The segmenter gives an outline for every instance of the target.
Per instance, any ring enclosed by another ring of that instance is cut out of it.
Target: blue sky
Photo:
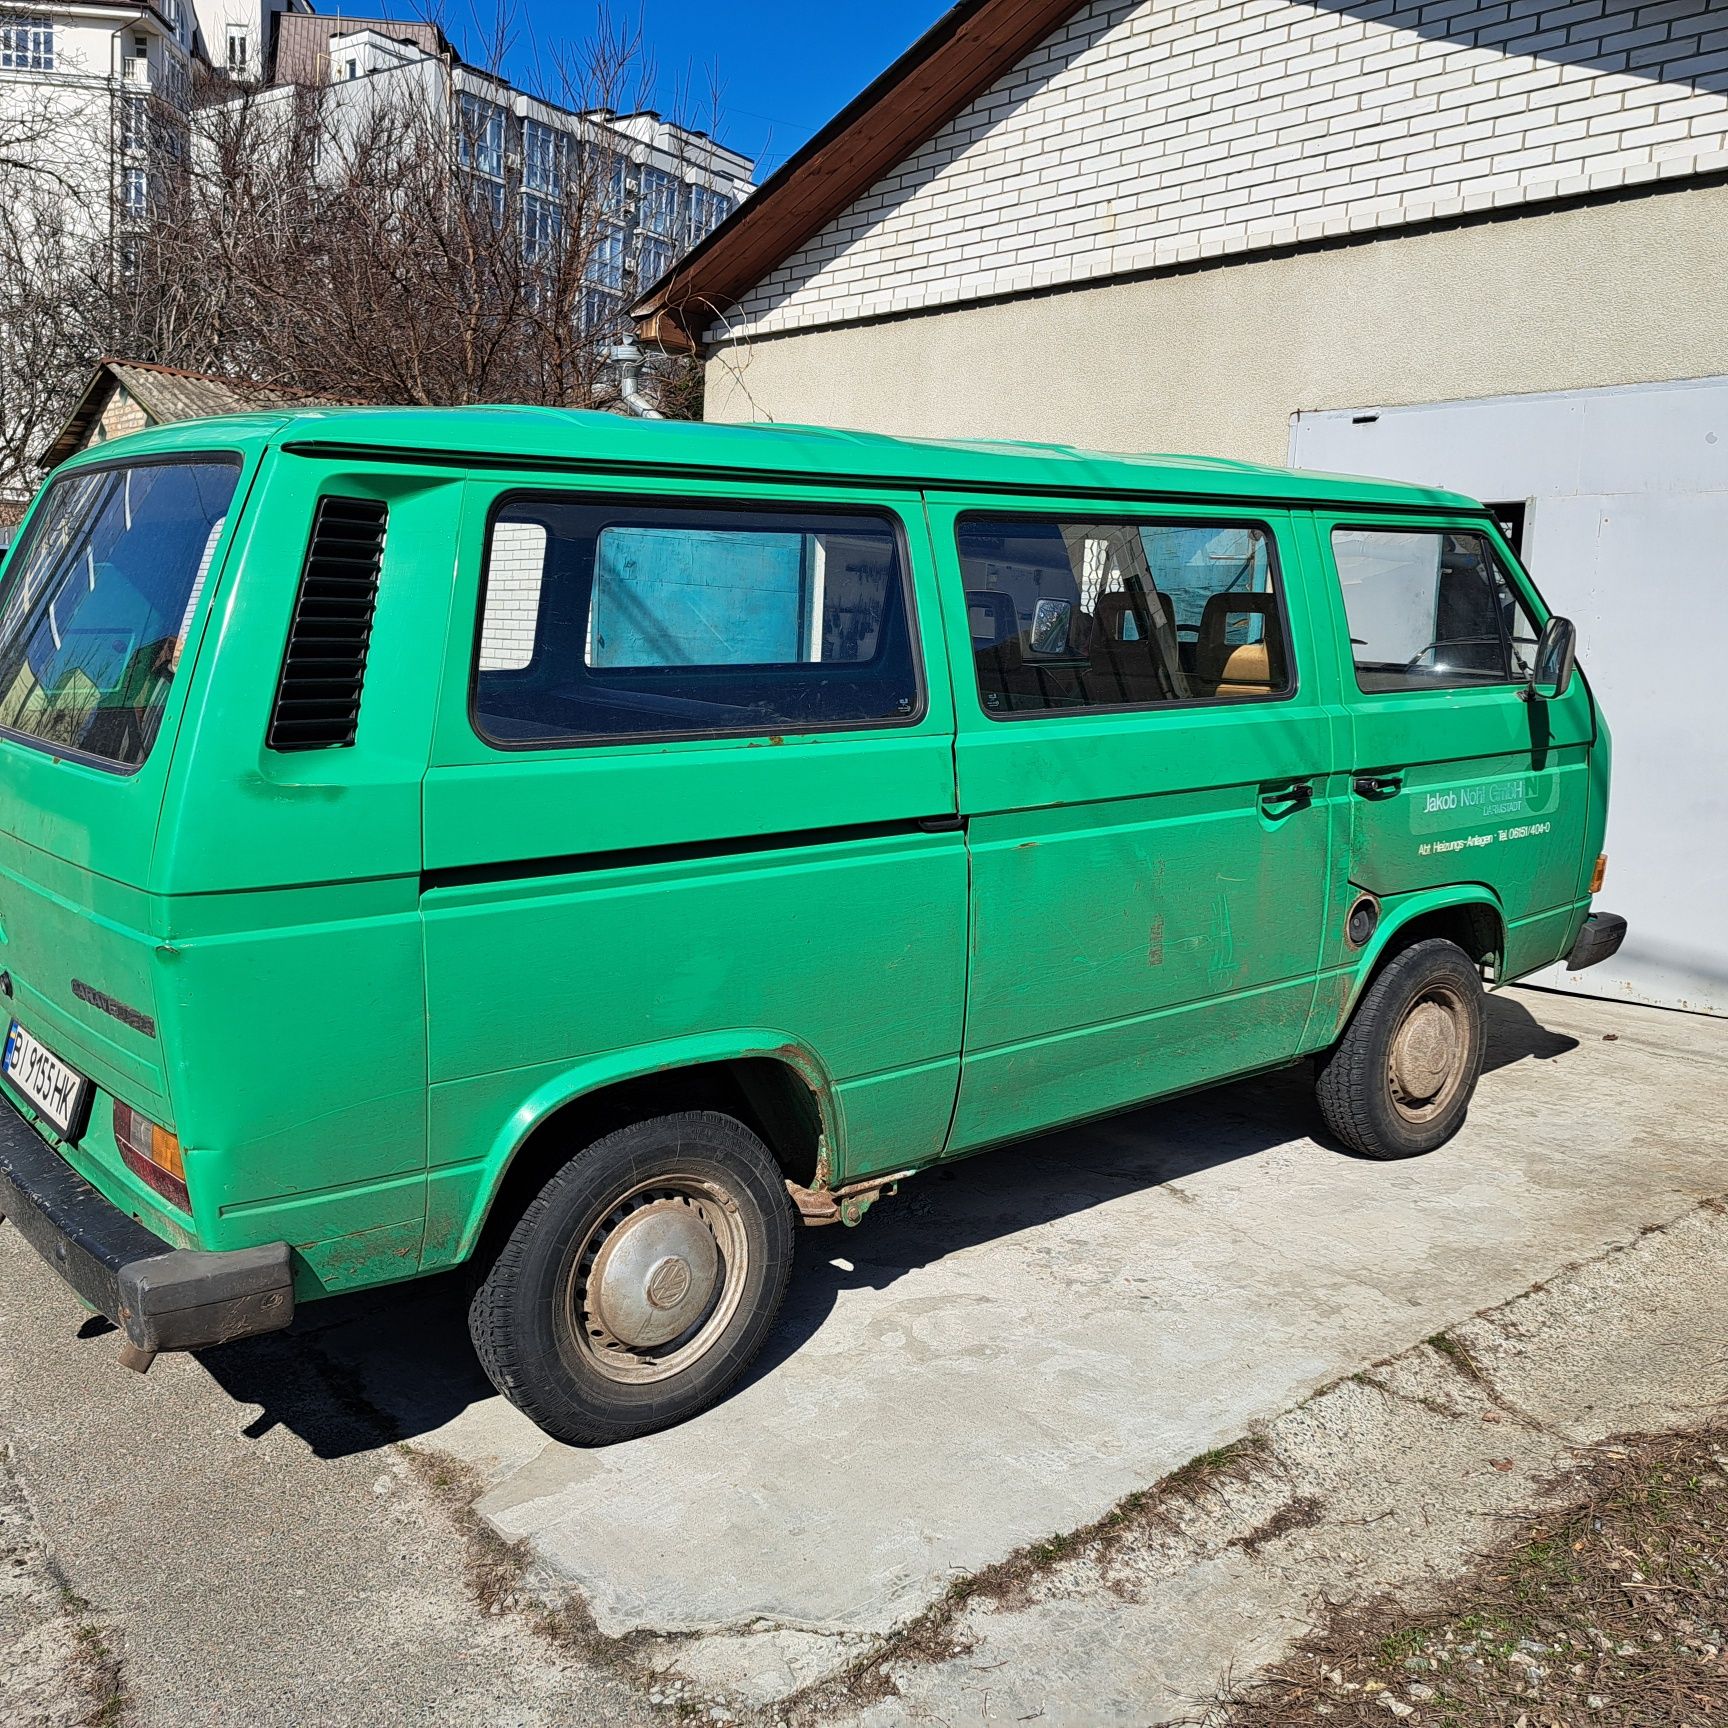
[[[760,160],[759,177],[767,174],[886,67],[949,7],[943,0],[751,0],[725,7],[689,0],[621,0],[611,15],[620,22],[640,23],[643,44],[656,72],[651,107],[711,130],[717,113],[722,141]],[[510,46],[503,69],[514,82],[557,98],[559,48],[577,44],[593,29],[593,5],[559,0],[505,0],[512,17]],[[340,10],[407,17],[436,15],[464,55],[483,60],[495,30],[499,0],[447,0],[431,7],[412,0],[341,0]],[[707,99],[711,80],[720,87],[717,112]],[[337,0],[314,0],[320,12],[336,12]]]

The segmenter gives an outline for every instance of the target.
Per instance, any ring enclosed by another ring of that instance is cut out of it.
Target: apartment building
[[[119,0],[78,0],[70,5],[9,2],[0,13],[0,138],[10,159],[32,165],[29,183],[9,186],[9,200],[36,195],[73,220],[100,227],[146,217],[159,164],[180,157],[185,149],[198,25],[185,0],[123,5]]]
[[[653,113],[568,108],[526,92],[463,60],[434,25],[283,14],[277,25],[275,70],[280,80],[332,87],[336,113],[363,113],[370,102],[397,102],[444,117],[455,170],[497,213],[501,229],[516,225],[520,243],[530,252],[552,245],[569,215],[576,184],[595,230],[587,251],[583,323],[597,334],[623,333],[627,304],[729,216],[753,190],[753,163],[708,135]]]

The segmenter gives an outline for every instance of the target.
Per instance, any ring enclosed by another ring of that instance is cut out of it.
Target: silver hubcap
[[[1463,1003],[1449,986],[1436,986],[1413,1003],[1392,1039],[1388,1062],[1388,1078],[1394,1104],[1409,1120],[1429,1120],[1447,1107],[1463,1080],[1468,1041]]]
[[[677,1198],[655,1200],[628,1215],[604,1240],[588,1278],[588,1305],[595,1320],[611,1338],[636,1350],[661,1346],[688,1329],[706,1309],[719,1275],[719,1252],[715,1237],[695,1207]]]
[[[735,1203],[717,1186],[693,1175],[657,1178],[624,1195],[591,1230],[573,1267],[569,1297],[571,1330],[578,1346],[592,1363],[611,1378],[632,1381],[663,1379],[690,1365],[709,1348],[738,1308],[747,1257],[746,1241]]]

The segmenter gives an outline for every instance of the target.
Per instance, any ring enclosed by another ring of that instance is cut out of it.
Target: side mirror
[[[1538,643],[1528,689],[1529,699],[1547,701],[1563,697],[1570,684],[1575,664],[1576,632],[1572,621],[1555,615],[1548,622]]]
[[[1037,599],[1027,641],[1028,653],[1039,656],[1059,656],[1068,653],[1074,606],[1069,600]]]

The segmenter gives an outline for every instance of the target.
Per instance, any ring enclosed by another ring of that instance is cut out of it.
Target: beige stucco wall
[[[1277,463],[1286,459],[1289,415],[1300,409],[1398,404],[1728,374],[1728,187],[1676,189],[1619,202],[1274,258],[1249,259],[1182,274],[797,334],[758,337],[712,350],[707,370],[708,418],[802,420],[916,436],[1043,438],[1113,449],[1198,451]]]

